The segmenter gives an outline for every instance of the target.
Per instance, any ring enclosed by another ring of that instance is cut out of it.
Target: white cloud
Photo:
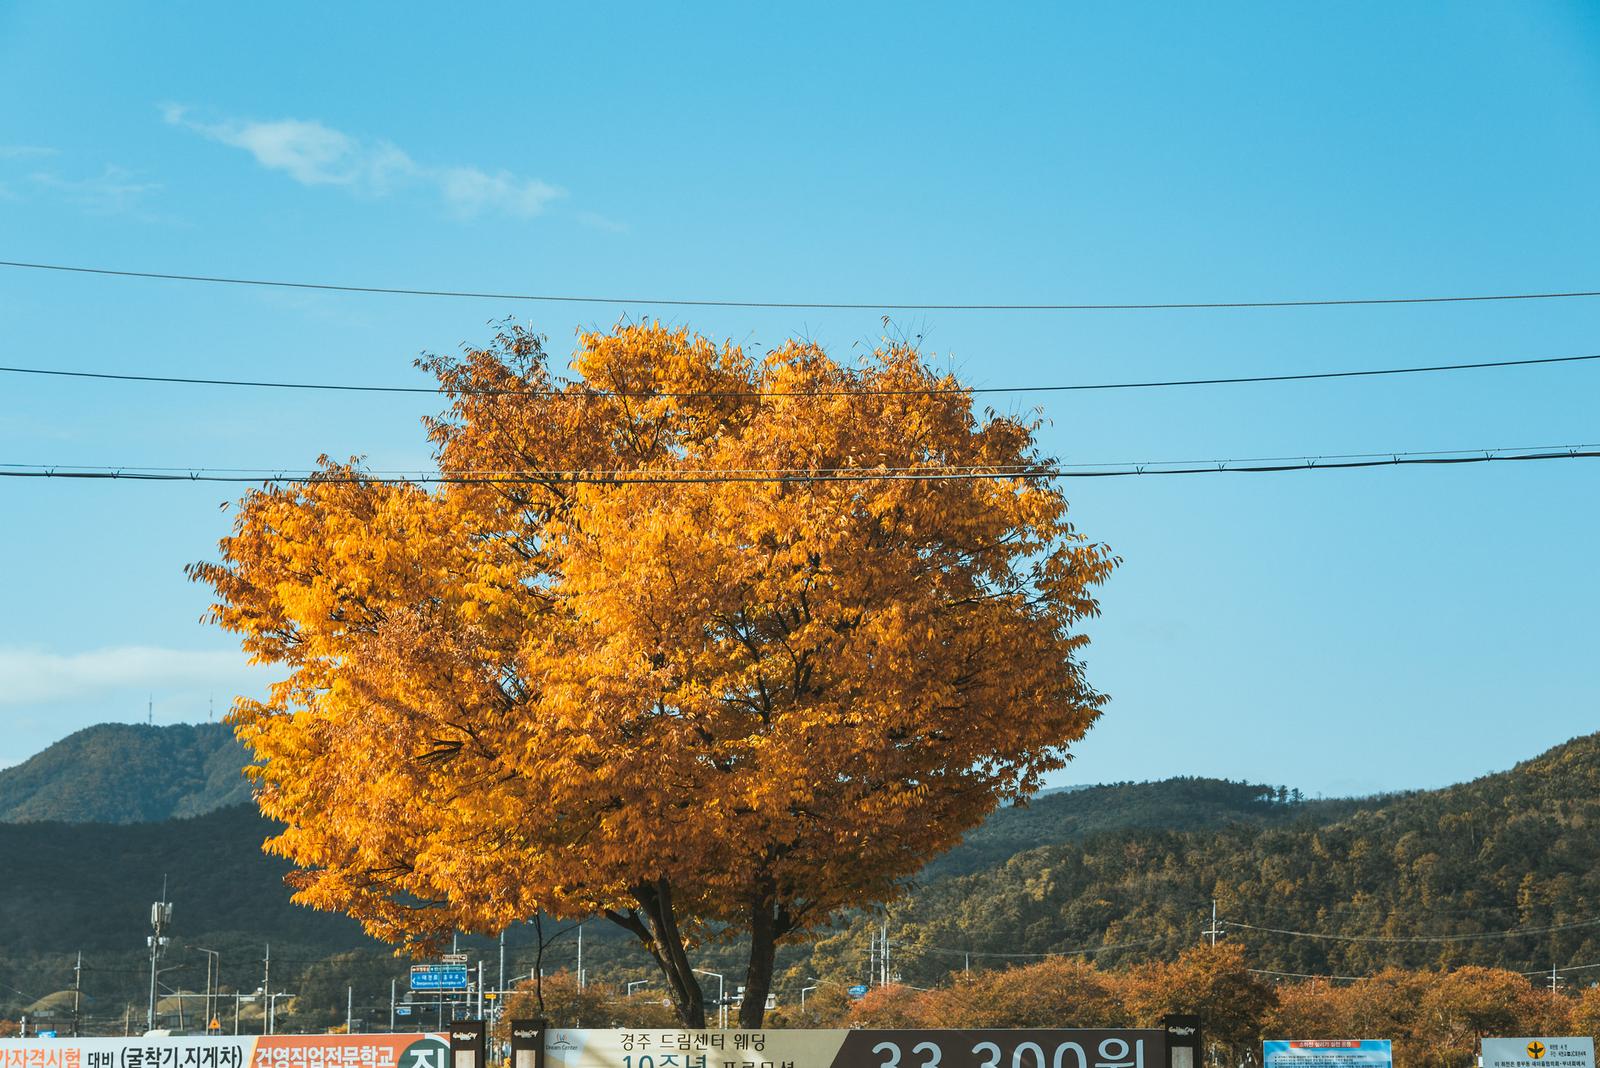
[[[577,212],[576,218],[579,223],[590,228],[617,234],[624,234],[629,233],[629,227],[625,224],[600,214],[587,211]]]
[[[0,647],[0,707],[13,707],[71,701],[126,689],[162,691],[215,688],[230,695],[242,688],[252,688],[251,670],[239,652],[192,651],[143,646],[123,646],[62,655],[32,648]]]
[[[21,145],[0,145],[0,159],[34,158],[52,156],[57,155],[57,149],[43,146]]]
[[[211,140],[248,151],[261,166],[287,174],[291,179],[308,186],[333,185],[371,196],[381,196],[410,185],[431,189],[452,212],[469,217],[492,211],[524,219],[539,214],[549,202],[565,194],[560,189],[536,179],[517,177],[505,171],[489,172],[469,166],[433,166],[420,164],[401,148],[387,141],[365,141],[316,121],[290,118],[267,121],[232,119],[211,123],[194,120],[183,106],[169,105],[162,109],[165,121],[200,134]]]
[[[499,210],[521,217],[528,217],[539,213],[547,202],[562,195],[559,189],[534,179],[519,179],[503,171],[489,174],[474,168],[452,167],[439,171],[436,177],[445,200],[457,211],[471,215],[487,210]]]
[[[112,214],[125,212],[135,207],[145,196],[162,188],[159,183],[138,181],[132,171],[113,165],[107,165],[99,176],[85,179],[65,179],[51,173],[35,173],[29,177],[35,186],[52,191],[69,202],[97,213]]]

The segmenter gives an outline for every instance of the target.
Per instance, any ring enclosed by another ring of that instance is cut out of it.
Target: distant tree
[[[614,1027],[658,1028],[672,1026],[676,1019],[673,1009],[664,1003],[659,990],[628,997],[617,987],[607,983],[590,981],[581,986],[572,972],[564,970],[543,977],[543,1010],[541,1014],[533,979],[518,984],[514,993],[507,996],[495,1035],[502,1040],[510,1038],[507,1029],[511,1019],[544,1017],[555,1028]]]
[[[1583,989],[1572,1006],[1570,1020],[1573,1034],[1600,1039],[1600,986],[1590,986]]]
[[[1474,1062],[1478,1041],[1485,1036],[1548,1033],[1541,1030],[1543,1026],[1563,1027],[1568,1023],[1562,1004],[1532,987],[1527,977],[1505,970],[1469,966],[1450,972],[1430,977],[1419,999],[1415,1035],[1419,1062],[1444,1068],[1461,1068]]]
[[[1261,1024],[1277,1001],[1275,989],[1250,972],[1241,944],[1223,941],[1214,945],[1203,944],[1186,949],[1175,961],[1151,963],[1131,968],[1123,977],[1123,997],[1132,1015],[1141,1026],[1158,1026],[1162,1016],[1171,1013],[1194,1013],[1206,1020],[1206,1037],[1229,1051],[1233,1064],[1254,1051],[1261,1038]]]
[[[855,1002],[848,996],[846,985],[835,981],[825,981],[808,991],[803,1007],[797,997],[793,1002],[779,1005],[766,1019],[766,1025],[775,1028],[823,1028],[844,1026],[848,1024]]]
[[[850,1026],[870,1028],[917,1028],[951,1026],[947,1021],[935,1021],[929,1018],[927,1000],[922,992],[901,984],[893,983],[872,988],[864,997],[854,1003],[849,1014]]]
[[[1079,959],[1052,958],[1029,965],[956,977],[952,985],[927,994],[925,1013],[937,1026],[987,1028],[1039,1027],[1044,1026],[1105,1027],[1127,1026],[1130,1016],[1113,978]]]
[[[1034,423],[973,411],[971,394],[898,344],[846,368],[809,343],[785,343],[761,358],[657,325],[582,336],[574,382],[557,382],[537,338],[513,326],[489,348],[429,361],[453,407],[428,427],[447,486],[380,484],[355,466],[326,463],[311,480],[249,493],[216,562],[190,568],[218,593],[213,618],[280,675],[264,701],[240,701],[233,721],[256,758],[261,811],[288,825],[269,847],[298,864],[296,901],[357,916],[372,934],[424,949],[459,929],[494,933],[541,910],[563,917],[602,914],[634,934],[660,967],[684,1024],[703,1024],[702,996],[687,953],[698,941],[740,934],[750,946],[740,1024],[760,1026],[778,943],[798,939],[845,908],[878,902],[1005,800],[1033,792],[1096,718],[1104,700],[1083,679],[1080,627],[1115,559],[1074,531],[1033,441]],[[912,477],[877,481],[837,471],[909,472]],[[798,472],[800,477],[750,481],[741,472]]]

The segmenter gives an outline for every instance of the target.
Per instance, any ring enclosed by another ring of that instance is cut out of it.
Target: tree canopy
[[[971,393],[899,344],[845,367],[811,343],[789,342],[759,357],[657,324],[581,336],[571,380],[557,380],[538,337],[510,326],[487,348],[425,361],[452,403],[427,425],[444,483],[391,483],[326,459],[313,478],[247,494],[217,562],[193,565],[191,575],[215,588],[214,621],[238,635],[254,660],[282,670],[267,699],[239,701],[233,722],[256,758],[261,811],[287,825],[268,847],[296,863],[297,901],[354,915],[375,935],[421,949],[456,929],[493,932],[534,914],[604,915],[635,934],[660,966],[684,1022],[702,1022],[702,998],[685,949],[701,939],[745,937],[751,946],[741,1024],[759,1025],[777,943],[798,938],[844,908],[879,901],[1003,801],[1032,791],[1098,717],[1104,699],[1084,680],[1081,626],[1116,559],[1074,530],[1026,419],[973,410]]]

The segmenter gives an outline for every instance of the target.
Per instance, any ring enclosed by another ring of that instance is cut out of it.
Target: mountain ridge
[[[251,788],[242,771],[249,758],[230,727],[223,723],[152,725],[109,723],[82,728],[17,765],[0,769],[0,823],[60,822],[132,824],[195,816],[251,800]]]

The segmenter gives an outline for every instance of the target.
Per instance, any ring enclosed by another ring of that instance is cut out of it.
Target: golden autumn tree
[[[843,909],[878,901],[1002,802],[1033,790],[1098,716],[1103,700],[1083,678],[1081,625],[1115,559],[1074,531],[1026,420],[973,410],[971,394],[900,345],[844,367],[814,345],[792,342],[760,357],[656,324],[581,336],[571,380],[558,380],[537,337],[510,327],[487,348],[425,361],[450,399],[449,411],[426,423],[443,481],[386,484],[352,465],[325,462],[311,478],[247,494],[216,562],[190,568],[217,593],[212,617],[280,675],[265,700],[237,702],[232,721],[255,756],[259,807],[287,827],[267,847],[295,863],[296,901],[356,916],[371,933],[419,952],[459,929],[493,933],[543,910],[559,916],[603,915],[634,934],[661,969],[683,1022],[700,1027],[705,1015],[689,952],[707,938],[749,941],[741,1026],[760,1026],[777,944],[800,937]]]

